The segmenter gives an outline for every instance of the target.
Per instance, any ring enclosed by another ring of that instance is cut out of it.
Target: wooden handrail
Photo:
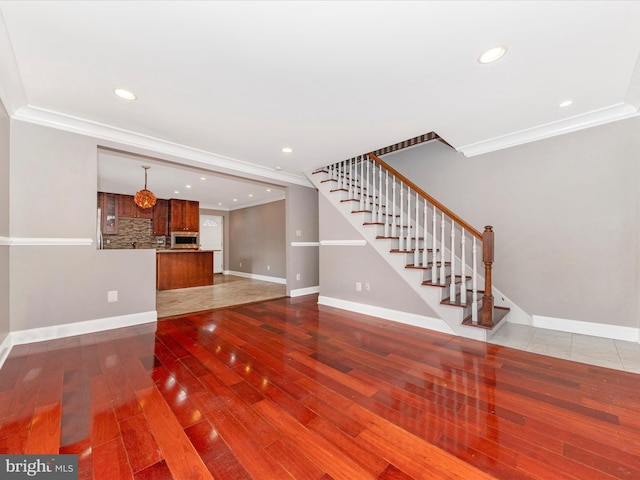
[[[473,227],[453,212],[408,179],[403,175],[382,160],[373,153],[367,153],[368,157],[386,169],[396,177],[415,191],[421,196],[429,201],[433,205],[446,215],[454,220],[459,225],[463,227],[470,233],[481,241],[483,236],[482,233]]]

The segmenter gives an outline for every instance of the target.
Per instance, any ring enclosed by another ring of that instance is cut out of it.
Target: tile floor
[[[507,323],[497,331],[490,341],[492,343],[531,352],[593,365],[636,373],[640,373],[640,344],[637,343],[537,328],[531,326]]]
[[[286,296],[286,286],[282,284],[257,280],[231,275],[215,274],[214,279],[214,285],[208,286],[159,291],[156,294],[156,310],[160,318],[242,304],[278,298]]]

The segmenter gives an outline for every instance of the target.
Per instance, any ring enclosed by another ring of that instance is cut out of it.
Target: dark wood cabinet
[[[158,199],[155,206],[153,208],[153,236],[169,236],[169,201],[162,199]]]
[[[135,205],[134,197],[129,195],[119,195],[119,217],[134,218],[153,219],[153,208],[144,209],[140,208],[136,203]]]
[[[112,235],[118,234],[119,206],[119,195],[107,193],[98,192],[98,205],[101,210],[101,230],[103,234]]]
[[[199,202],[186,200],[170,199],[169,202],[169,213],[170,231],[172,232],[176,231],[199,232]]]
[[[165,290],[209,285],[213,285],[213,251],[185,252],[173,252],[157,252],[156,257],[157,290]]]

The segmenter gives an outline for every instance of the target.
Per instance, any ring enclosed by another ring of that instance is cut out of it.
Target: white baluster
[[[361,179],[360,184],[360,209],[361,211],[365,209],[365,193],[366,189],[365,176],[365,172],[364,159],[360,155],[360,171],[361,169],[360,176]]]
[[[385,215],[383,216],[384,222],[384,236],[387,237],[389,236],[389,222],[390,216],[389,214],[390,210],[389,187],[389,173],[386,169],[385,176]]]
[[[371,166],[372,174],[370,178],[372,187],[371,198],[370,196],[371,208],[371,222],[375,222],[376,212],[376,164],[372,160],[368,160]]]
[[[441,251],[440,256],[440,282],[439,282],[442,286],[446,285],[445,270],[445,223],[444,212],[442,212],[441,225],[441,236],[440,247]]]
[[[465,247],[466,241],[465,230],[466,229],[462,228],[461,239],[461,293],[460,291],[461,299],[461,304],[466,306],[467,300],[467,296],[466,273],[466,256]]]
[[[382,215],[383,206],[382,201],[383,203],[383,196],[382,192],[383,192],[382,188],[383,184],[383,171],[382,166],[379,166],[379,174],[378,205],[378,210],[377,223],[382,223],[383,221],[383,213]]]
[[[414,253],[414,264],[416,267],[419,266],[419,229],[419,196],[417,191],[415,197],[415,230]]]
[[[355,197],[355,186],[354,165],[354,160],[353,158],[349,160],[349,199],[354,199]]]
[[[342,164],[341,165],[342,169],[341,174],[341,188],[344,190],[346,190],[346,160],[343,160]]]
[[[400,189],[400,196],[399,200],[400,204],[399,238],[399,250],[402,251],[404,250],[404,234],[403,211],[403,196],[404,188],[402,180],[399,187]]]
[[[428,228],[427,201],[428,200],[424,199],[423,206],[423,243],[422,262],[422,266],[426,269],[428,262],[428,240],[427,242],[428,234]]]
[[[438,253],[437,240],[437,228],[436,230],[437,222],[437,212],[435,206],[433,207],[432,222],[432,237],[433,243],[432,262],[432,266],[431,270],[432,274],[432,283],[436,285],[438,277],[437,271],[438,273],[437,257]]]
[[[455,261],[455,222],[452,218],[451,223],[451,244],[450,259],[451,265],[450,270],[451,274],[450,289],[450,298],[452,302],[455,301],[456,296]]]
[[[392,189],[393,203],[390,221],[392,226],[391,237],[397,237],[397,228],[395,215],[396,209],[396,186],[397,182],[395,176],[396,175],[392,175]]]
[[[472,323],[477,325],[478,321],[478,303],[477,280],[477,253],[476,238],[474,235],[473,239],[472,252]]]
[[[365,156],[366,162],[366,191],[365,206],[365,210],[369,210],[371,198],[371,188],[370,184],[371,172],[371,163],[368,158],[368,157]]]
[[[412,220],[411,199],[411,188],[407,185],[407,221],[406,240],[405,251],[411,251],[412,249],[411,225]]]

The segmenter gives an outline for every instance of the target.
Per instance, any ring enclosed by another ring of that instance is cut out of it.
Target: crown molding
[[[639,114],[637,108],[629,104],[621,102],[602,109],[596,110],[555,122],[553,122],[529,129],[523,130],[487,140],[459,147],[455,149],[463,153],[466,157],[470,157],[536,141],[620,120],[633,117]]]
[[[4,81],[0,83],[0,98],[7,112],[10,116],[14,115],[20,107],[26,105],[27,101],[21,76],[18,69],[12,44],[1,8],[0,11],[0,58],[2,58],[2,62],[0,62],[0,76]]]
[[[297,175],[226,157],[190,147],[108,125],[99,123],[49,110],[28,105],[18,109],[12,117],[17,120],[92,137],[171,156],[201,163],[223,172],[239,175],[252,175],[266,179],[309,187],[314,186],[303,174]]]

